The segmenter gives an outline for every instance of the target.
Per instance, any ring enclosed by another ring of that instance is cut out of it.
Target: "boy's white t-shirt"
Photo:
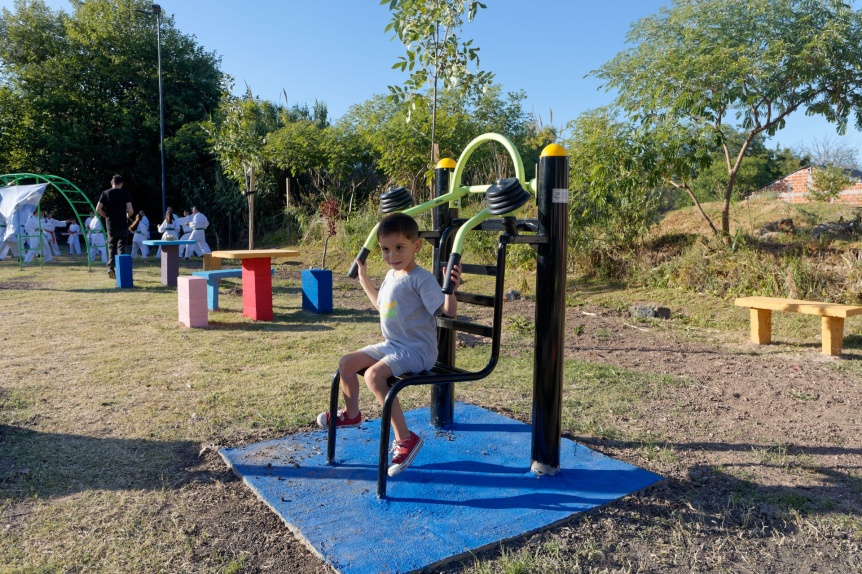
[[[414,353],[422,357],[427,369],[432,367],[436,361],[438,352],[436,315],[440,313],[446,298],[432,273],[418,266],[406,274],[396,277],[393,269],[388,272],[378,292],[377,305],[380,311],[380,321],[382,333],[387,342],[403,349],[410,354]]]

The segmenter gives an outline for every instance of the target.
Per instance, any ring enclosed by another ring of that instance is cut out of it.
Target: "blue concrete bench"
[[[242,278],[242,268],[231,268],[229,269],[223,269],[203,271],[196,271],[192,274],[207,279],[207,303],[209,311],[218,309],[218,291],[220,280],[226,278]],[[274,274],[274,269],[271,269],[271,274]]]

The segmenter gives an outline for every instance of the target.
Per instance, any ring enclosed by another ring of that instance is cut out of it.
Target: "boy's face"
[[[416,266],[415,257],[422,245],[422,241],[420,238],[413,241],[401,234],[389,234],[378,239],[384,261],[395,271],[402,271],[409,272]]]

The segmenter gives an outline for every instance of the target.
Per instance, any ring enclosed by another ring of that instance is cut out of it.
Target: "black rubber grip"
[[[359,265],[355,259],[348,272],[348,277],[355,279],[358,275]],[[359,252],[356,258],[364,264],[370,251],[366,248],[362,247]]]
[[[451,271],[454,267],[454,266],[459,264],[461,259],[461,254],[453,252],[450,256],[448,264],[446,268],[446,273],[444,279],[442,290],[443,294],[453,294],[455,287],[451,277]]]

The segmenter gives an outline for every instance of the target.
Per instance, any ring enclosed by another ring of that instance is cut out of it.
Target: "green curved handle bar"
[[[402,213],[410,215],[414,215],[425,212],[438,206],[456,200],[470,191],[466,189],[455,192],[450,192],[416,206],[403,210]],[[376,245],[376,234],[379,227],[379,223],[377,223],[370,232],[363,246],[365,249],[372,250]]]
[[[532,182],[527,182],[522,159],[514,145],[508,138],[496,133],[487,133],[477,137],[468,144],[457,161],[455,170],[451,179],[448,193],[407,209],[403,213],[413,216],[434,208],[444,203],[449,203],[459,199],[468,193],[476,191],[476,186],[461,186],[461,180],[467,160],[480,145],[486,142],[497,141],[509,152],[514,164],[516,176],[524,188],[528,190],[533,188]],[[460,253],[465,233],[492,216],[485,209],[466,222],[459,230],[454,240],[453,251]],[[372,250],[376,244],[376,234],[379,227],[379,223],[374,226],[363,245],[364,249]]]
[[[475,138],[463,151],[457,163],[451,182],[456,189],[460,189],[461,179],[466,161],[481,144],[490,141],[495,141],[503,145],[510,155],[514,164],[516,178],[527,191],[533,187],[531,183],[527,181],[521,156],[511,141],[499,134],[493,133],[488,133]],[[473,229],[487,219],[493,217],[486,208],[471,218],[460,227],[453,241],[452,253],[461,254],[466,233]],[[512,215],[521,210],[523,206],[521,207],[506,215]]]

